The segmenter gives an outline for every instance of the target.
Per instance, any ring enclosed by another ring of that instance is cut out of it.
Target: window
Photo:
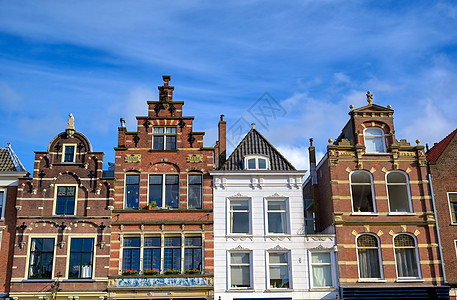
[[[158,207],[168,207],[179,208],[179,175],[172,175],[158,174],[156,175],[149,175],[149,203],[155,202]],[[164,204],[163,199],[166,199]]]
[[[63,148],[63,152],[62,161],[65,162],[75,162],[75,151],[76,145],[64,145]]]
[[[369,127],[364,130],[364,135],[366,151],[368,153],[385,153],[386,149],[385,138],[383,129],[376,127]]]
[[[136,209],[140,208],[139,207],[139,199],[140,179],[140,175],[126,175],[126,199],[125,208]]]
[[[249,200],[230,200],[230,233],[237,233],[250,234],[250,217]]]
[[[189,175],[188,178],[188,208],[192,208],[201,209],[202,207],[202,176],[200,175]]]
[[[57,186],[56,205],[55,214],[58,215],[74,215],[75,213],[76,190],[76,186]]]
[[[165,237],[164,258],[164,271],[169,270],[181,270],[181,237]]]
[[[156,150],[176,150],[177,148],[176,142],[177,140],[177,128],[175,127],[154,127],[153,135],[154,133],[153,142],[153,149]]]
[[[5,214],[4,209],[5,211],[6,202],[6,198],[5,196],[6,194],[4,190],[0,190],[0,219],[3,219]],[[1,244],[1,239],[0,242]]]
[[[51,279],[52,277],[53,262],[54,248],[54,238],[32,238],[31,241],[30,257],[29,270],[29,279]]]
[[[375,236],[367,234],[363,234],[358,237],[357,240],[358,263],[359,267],[359,277],[367,279],[378,279],[382,278],[381,273],[380,257],[378,240]]]
[[[267,200],[267,211],[268,219],[267,217],[268,227],[268,234],[283,234],[288,233],[287,219],[287,215],[286,200]]]
[[[451,193],[448,193],[449,204],[450,206],[451,219],[453,224],[457,223],[457,193],[453,193],[455,192]]]
[[[290,288],[289,279],[289,252],[281,252],[279,253],[269,253],[269,274],[270,288]]]
[[[87,278],[92,278],[93,263],[94,249],[94,238],[71,238],[70,257],[70,262],[69,273],[68,278],[80,279]]]
[[[375,212],[374,202],[373,195],[374,194],[372,181],[372,177],[370,173],[366,171],[355,171],[350,175],[353,210],[355,212]]]
[[[246,156],[244,162],[244,168],[247,170],[265,170],[269,169],[268,159],[266,157],[254,156]]]
[[[304,222],[305,220],[305,233],[307,234],[311,234],[315,233],[316,229],[315,228],[315,222],[314,203],[314,199],[310,198],[306,198],[308,199],[304,199],[304,203],[305,213],[304,218],[305,216]]]
[[[390,212],[412,212],[410,200],[410,196],[408,180],[406,174],[400,171],[392,171],[387,173],[386,177],[389,205]]]
[[[146,269],[160,271],[161,267],[161,237],[145,237],[144,240],[144,251],[143,266],[143,270]]]
[[[123,271],[132,270],[140,271],[140,238],[138,237],[124,237],[123,242]]]
[[[415,279],[420,278],[419,272],[419,268],[417,256],[417,252],[415,239],[411,236],[406,234],[399,234],[394,238],[395,254],[397,270],[397,274],[398,278],[411,278]]]
[[[230,266],[231,288],[251,288],[251,283],[250,256],[250,252],[235,252],[230,254]]]
[[[184,270],[190,270],[194,269],[202,271],[202,237],[185,237],[184,260]]]
[[[311,259],[312,277],[313,287],[319,287],[317,288],[326,287],[333,287],[332,273],[331,252],[312,252],[311,255]]]

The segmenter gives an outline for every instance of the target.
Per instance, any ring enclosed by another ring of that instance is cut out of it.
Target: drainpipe
[[[448,284],[446,276],[445,268],[445,264],[443,258],[442,246],[441,245],[440,230],[437,217],[435,201],[431,175],[429,172],[428,177],[429,183],[431,191],[431,196],[433,207],[434,214],[436,225],[437,235],[439,247],[439,249],[441,261],[442,270],[444,283],[446,285]]]

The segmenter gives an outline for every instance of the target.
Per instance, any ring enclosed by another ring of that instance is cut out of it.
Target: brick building
[[[372,95],[367,93],[368,106],[355,109],[351,105],[350,118],[336,141],[329,140],[326,153],[314,170],[311,165],[311,180],[307,180],[303,190],[305,198],[314,200],[317,231],[329,232],[335,230],[338,252],[340,291],[342,298],[347,299],[368,298],[373,299],[387,297],[399,298],[410,297],[415,299],[448,298],[448,288],[444,286],[443,275],[432,200],[428,179],[424,147],[419,144],[412,146],[405,140],[396,141],[393,119],[393,111],[390,106],[384,107],[372,103]]]
[[[10,299],[105,299],[106,293],[110,247],[110,227],[113,190],[113,179],[103,178],[103,152],[92,152],[92,147],[88,139],[74,129],[74,120],[71,113],[66,131],[59,134],[49,143],[47,151],[36,152],[34,165],[33,178],[27,177],[20,178],[16,205],[17,215],[16,235],[13,258]]]
[[[118,145],[115,149],[115,188],[109,284],[109,297],[119,299],[213,299],[213,225],[212,202],[212,179],[208,172],[213,169],[213,160],[214,148],[203,148],[203,132],[193,132],[193,117],[184,117],[182,109],[185,102],[172,100],[174,87],[169,85],[170,76],[163,76],[164,85],[159,87],[159,101],[147,101],[148,108],[147,116],[137,116],[136,132],[127,132],[123,118],[118,129]],[[225,148],[217,145],[218,153],[225,153]],[[224,126],[225,122],[221,121],[220,126]]]
[[[18,178],[25,176],[27,172],[12,149],[9,143],[6,148],[0,148],[0,299],[7,299],[10,288],[11,273],[12,261],[14,249],[14,241],[16,230],[16,198],[17,194]]]
[[[431,175],[436,206],[438,226],[439,225],[442,244],[443,262],[444,260],[446,278],[449,285],[451,286],[450,295],[452,299],[456,299],[457,293],[457,226],[457,132],[457,128],[441,141],[433,146],[427,153],[427,158]]]

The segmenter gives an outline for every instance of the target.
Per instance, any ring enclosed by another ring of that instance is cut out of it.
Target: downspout
[[[446,285],[448,284],[446,276],[444,259],[443,258],[442,246],[441,245],[440,230],[437,217],[435,201],[433,187],[431,174],[429,172],[428,177],[429,183],[431,191],[431,196],[433,207],[434,215],[436,224],[437,236],[438,240],[439,250],[441,261],[442,270],[444,283]]]

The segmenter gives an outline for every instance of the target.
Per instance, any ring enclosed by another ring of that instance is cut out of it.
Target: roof
[[[0,148],[0,172],[26,172],[25,168],[23,166],[12,149],[10,144],[5,148]]]
[[[432,148],[431,147],[427,153],[427,160],[430,162],[436,162],[447,147],[451,141],[457,133],[457,129],[455,129],[455,130],[438,143],[436,143]]]
[[[273,145],[254,128],[252,128],[243,139],[223,165],[219,170],[234,171],[239,171],[243,170],[243,160],[246,155],[256,155],[254,154],[264,155],[268,157],[270,161],[270,170],[275,171],[287,171],[296,170],[294,166],[289,162],[284,157]]]

